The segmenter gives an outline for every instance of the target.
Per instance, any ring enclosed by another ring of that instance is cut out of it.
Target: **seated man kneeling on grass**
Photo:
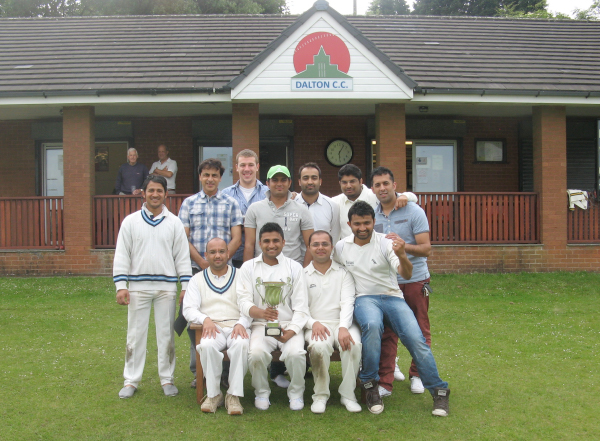
[[[255,389],[255,407],[261,410],[267,410],[270,405],[269,397],[271,392],[268,381],[267,368],[272,359],[271,351],[281,350],[280,360],[284,361],[291,380],[287,390],[291,410],[301,410],[304,406],[303,395],[305,387],[306,355],[304,348],[304,336],[302,331],[308,318],[307,292],[302,267],[299,263],[283,255],[282,250],[285,244],[283,230],[279,224],[267,221],[259,231],[259,244],[262,252],[259,256],[244,263],[240,270],[240,279],[238,285],[238,301],[241,313],[254,319],[250,344],[249,367],[252,377],[252,384]],[[279,304],[277,309],[271,307],[262,300],[265,296],[265,285],[268,281],[281,284],[283,303]],[[280,336],[266,335],[267,322],[279,320],[282,331]]]
[[[226,242],[220,238],[213,238],[207,243],[205,257],[209,264],[209,268],[195,275],[191,280],[183,300],[183,314],[189,322],[203,325],[201,341],[197,348],[206,380],[207,396],[201,407],[202,412],[216,412],[217,408],[225,403],[229,415],[238,415],[243,413],[243,408],[238,400],[243,394],[243,381],[248,368],[249,331],[250,319],[240,314],[237,302],[237,270],[228,264],[229,256]],[[224,348],[230,360],[229,386],[225,400],[220,389]]]
[[[415,361],[419,375],[425,388],[429,390],[434,399],[432,415],[437,416],[447,416],[449,412],[449,400],[450,390],[447,383],[440,378],[433,354],[424,337],[413,313],[406,303],[397,283],[396,274],[400,274],[406,281],[412,277],[412,265],[406,254],[404,241],[398,236],[393,240],[386,239],[385,235],[374,231],[375,212],[367,202],[357,201],[348,212],[349,224],[353,234],[339,241],[335,247],[334,260],[343,265],[353,275],[356,289],[355,312],[355,320],[361,328],[363,348],[362,361],[362,369],[359,375],[360,385],[366,394],[367,405],[371,413],[380,414],[384,408],[378,389],[381,341],[384,323],[388,324],[408,350]]]
[[[343,378],[338,390],[341,396],[341,403],[349,412],[361,412],[361,407],[357,401],[354,393],[361,355],[361,336],[359,327],[352,322],[353,318],[355,295],[355,285],[352,275],[341,265],[331,260],[333,247],[331,234],[320,229],[311,235],[309,241],[309,251],[313,257],[312,261],[304,270],[308,293],[310,316],[306,325],[305,336],[311,361],[314,383],[313,403],[310,410],[314,413],[324,413],[330,394],[329,386],[330,382],[329,369],[331,356],[335,347],[340,350],[341,365]]]

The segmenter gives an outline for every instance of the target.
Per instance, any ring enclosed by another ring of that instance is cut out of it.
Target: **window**
[[[506,163],[506,143],[504,139],[475,139],[475,163],[486,163],[490,162],[499,163]]]

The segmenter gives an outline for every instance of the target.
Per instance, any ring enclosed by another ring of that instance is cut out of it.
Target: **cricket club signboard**
[[[348,74],[350,66],[350,53],[345,43],[337,36],[328,32],[316,32],[304,37],[295,48],[293,59],[294,67],[297,74],[291,80],[291,91],[307,91],[311,92],[320,91],[353,91],[353,79]]]

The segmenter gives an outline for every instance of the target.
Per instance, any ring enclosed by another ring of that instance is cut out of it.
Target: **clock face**
[[[329,143],[326,148],[326,158],[328,162],[335,166],[341,166],[348,163],[352,160],[353,154],[353,149],[349,142],[341,139],[337,139]]]

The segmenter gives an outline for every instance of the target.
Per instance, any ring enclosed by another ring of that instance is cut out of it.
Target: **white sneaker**
[[[342,397],[340,401],[342,405],[344,405],[349,412],[360,412],[363,410],[362,409],[360,405],[357,401],[353,401]]]
[[[280,374],[281,375],[278,375],[273,379],[272,380],[276,385],[282,388],[288,388],[290,384],[290,382],[285,376]]]
[[[388,390],[381,386],[378,386],[379,394],[382,397],[391,396],[392,394],[392,392]]]
[[[425,389],[420,378],[415,376],[414,376],[410,378],[411,385],[410,388],[412,393],[415,394],[420,394],[424,393]]]
[[[320,414],[324,413],[326,409],[326,403],[328,403],[324,400],[314,400],[311,406],[311,410],[313,413]]]
[[[302,410],[304,406],[304,402],[302,398],[297,398],[295,399],[290,399],[290,409],[294,411],[298,410]]]
[[[127,385],[129,386],[124,386],[119,392],[119,398],[123,399],[130,398],[133,396],[137,389],[135,387],[131,386]]]
[[[396,362],[394,374],[394,380],[397,381],[403,381],[405,380],[405,376],[404,375],[400,370],[399,366],[398,365],[398,358],[400,357],[396,357]]]
[[[256,397],[255,400],[255,407],[260,410],[268,410],[270,405],[270,402],[268,398],[260,397]]]

